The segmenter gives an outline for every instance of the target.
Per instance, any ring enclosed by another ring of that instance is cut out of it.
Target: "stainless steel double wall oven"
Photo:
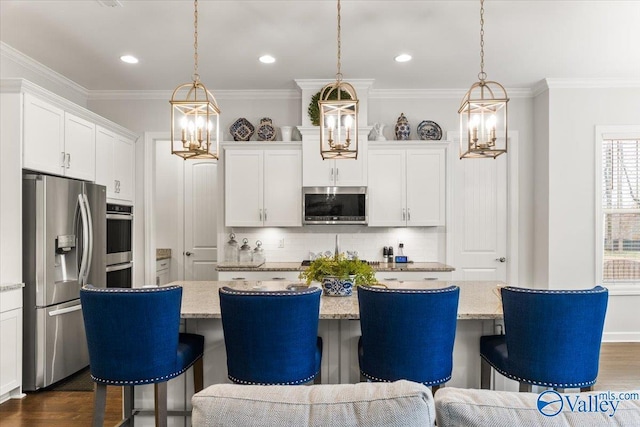
[[[107,203],[106,214],[106,287],[128,288],[132,287],[132,280],[133,262],[132,251],[133,207],[131,206],[114,204]]]

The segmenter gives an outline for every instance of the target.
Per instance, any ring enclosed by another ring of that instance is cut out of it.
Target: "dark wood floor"
[[[29,393],[26,398],[19,400],[11,400],[0,405],[0,427],[85,427],[91,425],[93,402],[93,392],[77,392],[45,391],[43,392]],[[640,343],[605,343],[602,347],[598,380],[594,390],[637,390],[640,385]],[[119,422],[121,411],[121,387],[108,387],[107,411],[104,426],[113,426]]]

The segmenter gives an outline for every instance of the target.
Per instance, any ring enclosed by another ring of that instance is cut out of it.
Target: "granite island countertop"
[[[410,263],[401,263],[389,264],[383,263],[372,265],[373,270],[387,272],[393,271],[420,272],[450,272],[455,270],[454,267],[438,262],[412,262]],[[307,268],[299,262],[267,262],[259,266],[254,267],[237,265],[239,264],[220,262],[215,269],[218,271],[301,271]]]
[[[458,310],[458,319],[462,320],[485,319],[502,319],[502,308],[497,289],[506,283],[498,281],[426,281],[384,282],[389,288],[420,289],[432,289],[456,285],[460,287],[460,298]],[[282,281],[177,281],[170,284],[183,286],[181,317],[186,319],[193,318],[221,318],[220,305],[218,289],[225,286],[241,290],[278,291],[285,290],[288,284],[300,282]],[[357,291],[350,297],[321,297],[320,319],[359,319],[359,312]]]

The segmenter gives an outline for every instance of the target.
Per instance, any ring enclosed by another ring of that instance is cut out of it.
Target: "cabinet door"
[[[113,171],[114,189],[115,195],[112,197],[122,200],[129,201],[133,201],[134,197],[134,173],[135,155],[134,142],[117,134],[113,147]]]
[[[305,138],[302,149],[302,156],[303,160],[302,171],[302,178],[303,186],[332,186],[336,185],[335,180],[335,160],[324,160],[320,154],[319,135],[316,137]]]
[[[75,116],[69,113],[65,113],[64,140],[65,162],[65,175],[70,177],[90,181],[95,181],[95,147],[96,141],[95,124]]]
[[[0,340],[1,344],[0,349],[0,396],[9,392],[21,386],[22,370],[22,309],[18,308],[13,310],[0,313]]]
[[[406,156],[407,198],[407,226],[434,226],[445,225],[445,149],[419,149],[413,150],[409,149]]]
[[[265,150],[264,155],[264,226],[302,226],[302,219],[302,158],[300,150],[288,150],[277,149],[273,150]]]
[[[262,226],[263,222],[263,175],[264,171],[263,160],[263,150],[226,149],[225,154],[225,226]]]
[[[114,148],[116,141],[116,135],[113,133],[99,126],[96,128],[96,160],[95,164],[96,170],[96,174],[95,183],[106,186],[108,198],[112,198],[116,195],[115,190],[115,184],[113,168],[114,166]]]
[[[405,167],[405,150],[369,150],[368,157],[368,208],[369,226],[406,226],[406,190]]]
[[[64,170],[63,164],[64,156],[64,111],[29,94],[24,94],[24,119],[23,168],[60,175],[64,175]]]

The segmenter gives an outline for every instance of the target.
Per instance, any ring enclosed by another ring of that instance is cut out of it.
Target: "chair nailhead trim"
[[[430,381],[422,382],[422,384],[429,386],[442,384],[450,380],[451,379],[451,375],[448,376],[442,379]],[[395,380],[390,380],[378,378],[374,376],[368,374],[362,371],[360,371],[361,374],[367,378],[373,380],[373,381],[384,382],[392,382]]]
[[[268,383],[258,382],[247,381],[239,379],[231,375],[228,375],[228,378],[235,383],[243,384],[248,385],[293,385],[302,384],[310,381],[318,375],[319,371],[314,374],[310,376],[305,379],[288,382],[272,382]]]
[[[111,385],[129,385],[131,386],[149,384],[163,382],[176,377],[180,375],[186,371],[199,359],[204,356],[202,352],[198,357],[195,358],[193,362],[181,370],[177,372],[164,376],[154,378],[138,380],[131,381],[115,380],[104,379],[96,377],[92,374],[91,375],[92,380],[99,383]]]
[[[549,387],[568,388],[573,388],[589,386],[595,384],[596,380],[595,379],[591,381],[576,383],[550,383],[539,381],[521,378],[517,376],[508,373],[498,368],[489,360],[484,356],[486,355],[481,354],[481,357],[488,363],[497,371],[508,378],[516,380],[520,382],[524,382],[529,383],[535,385],[540,385]]]
[[[225,294],[236,295],[246,295],[269,296],[291,296],[304,295],[318,293],[322,291],[320,288],[310,288],[306,290],[281,292],[279,291],[245,291],[232,289],[225,287],[220,288],[220,292]]]
[[[364,290],[372,292],[391,293],[398,293],[421,294],[431,294],[442,293],[453,292],[460,288],[456,286],[450,286],[446,288],[434,289],[393,289],[381,288],[365,286],[360,287]]]
[[[530,289],[526,288],[510,287],[508,286],[501,289],[505,290],[523,293],[551,294],[586,294],[603,293],[608,291],[607,288],[602,287],[598,286],[592,289],[584,290],[559,290],[537,289]]]
[[[181,288],[181,286],[172,285],[174,286],[163,287],[149,288],[91,288],[83,287],[82,289],[85,291],[95,292],[112,293],[137,293],[156,292],[160,292],[172,290]]]

